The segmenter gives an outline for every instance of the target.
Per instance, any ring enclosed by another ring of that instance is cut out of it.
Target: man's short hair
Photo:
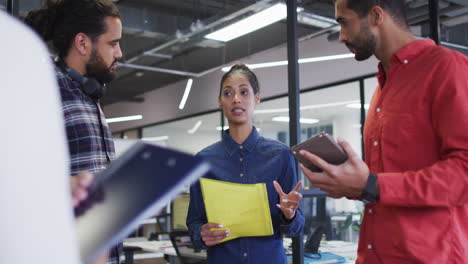
[[[26,24],[30,25],[44,40],[52,42],[53,49],[57,52],[60,57],[65,57],[68,53],[71,47],[73,40],[78,33],[83,33],[89,36],[93,42],[102,34],[107,30],[104,19],[107,17],[115,17],[120,18],[120,12],[114,3],[110,0],[66,0],[52,1],[48,0],[44,8],[32,11],[26,16],[25,20]]]
[[[395,22],[405,27],[408,27],[408,24],[406,16],[406,9],[405,0],[347,0],[347,8],[348,8],[356,12],[361,19],[367,16],[372,7],[379,6],[383,9],[390,13]]]

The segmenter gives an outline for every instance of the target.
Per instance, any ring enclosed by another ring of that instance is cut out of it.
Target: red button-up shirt
[[[380,64],[378,76],[379,84],[374,94],[369,110],[364,132],[366,161],[372,173],[377,173],[380,189],[380,200],[378,204],[366,206],[360,236],[357,263],[388,263],[402,264],[406,263],[443,264],[468,263],[468,57],[443,47],[438,46],[431,40],[417,40],[404,47],[391,57],[392,63],[386,75]]]

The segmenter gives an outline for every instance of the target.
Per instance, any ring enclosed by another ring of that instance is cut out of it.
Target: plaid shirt
[[[98,172],[107,167],[110,161],[114,159],[115,153],[113,139],[103,113],[100,108],[99,103],[85,94],[78,83],[74,81],[58,67],[56,67],[56,73],[61,93],[65,124],[69,147],[71,164],[71,174],[74,175],[82,171],[88,171],[94,173]]]
[[[60,67],[55,66],[56,75],[60,89],[67,137],[69,146],[70,158],[70,167],[71,175],[75,175],[82,171],[88,171],[94,173],[98,172],[106,168],[110,161],[114,159],[115,155],[114,143],[104,115],[99,105],[99,102],[91,98],[84,93],[78,83],[70,78]],[[119,252],[118,248],[113,248],[111,251],[108,264],[117,264]]]

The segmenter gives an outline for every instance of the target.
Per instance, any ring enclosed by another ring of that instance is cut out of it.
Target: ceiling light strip
[[[127,116],[111,118],[107,118],[106,121],[108,123],[122,122],[127,121],[139,120],[143,118],[143,116],[141,115],[134,115],[130,116]]]
[[[345,53],[347,54],[341,54],[325,56],[300,59],[298,61],[299,64],[315,62],[326,61],[342,59],[353,58],[355,54],[349,53]],[[265,63],[250,64],[246,65],[251,69],[265,68],[270,67],[283,66],[288,65],[288,61],[284,60],[284,61],[269,62]],[[228,67],[224,67],[223,66],[222,71],[227,73],[232,66]]]
[[[361,104],[359,103],[350,103],[352,104],[347,104],[346,107],[354,109],[359,109],[361,108]],[[370,106],[370,104],[364,104],[364,109],[368,110]]]
[[[167,73],[177,75],[185,76],[190,77],[198,77],[198,75],[197,73],[187,72],[175,70],[160,68],[159,67],[147,66],[133,64],[123,63],[119,63],[118,65],[119,67],[123,67],[137,69],[149,71]]]
[[[193,79],[188,79],[183,96],[179,105],[179,108],[180,110],[184,109],[185,105],[187,100],[193,83]]]
[[[193,128],[187,131],[189,134],[193,134],[197,131],[200,126],[201,126],[202,122],[200,119],[194,126]]]
[[[326,56],[317,57],[301,59],[298,60],[298,63],[302,64],[303,63],[307,63],[325,61],[342,59],[351,58],[355,57],[354,56],[354,54],[350,53],[345,53],[347,54],[342,54]]]
[[[143,53],[144,55],[154,57],[166,59],[171,59],[174,57],[171,55],[159,53],[147,51]]]
[[[159,141],[168,140],[169,138],[169,136],[160,136],[158,137],[149,137],[141,138],[141,140],[146,141]]]

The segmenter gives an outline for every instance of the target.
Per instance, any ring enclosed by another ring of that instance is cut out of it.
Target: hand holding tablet
[[[292,147],[291,146],[291,151],[295,158],[306,167],[310,170],[314,172],[321,172],[322,170],[313,164],[308,160],[298,153],[301,150],[305,150],[316,155],[331,164],[338,165],[344,163],[348,158],[342,147],[337,144],[333,137],[326,133],[320,133],[320,134]]]

